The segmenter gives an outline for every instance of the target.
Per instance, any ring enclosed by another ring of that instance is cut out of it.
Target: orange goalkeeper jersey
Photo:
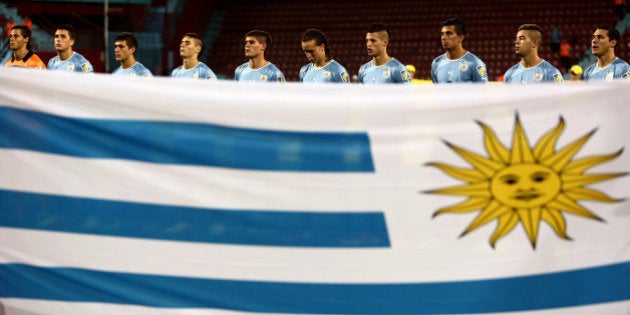
[[[29,51],[23,59],[17,60],[13,57],[5,63],[5,67],[20,67],[29,68],[46,69],[46,66],[38,56],[31,51]]]

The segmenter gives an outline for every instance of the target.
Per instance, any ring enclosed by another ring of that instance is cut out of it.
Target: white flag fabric
[[[226,81],[204,82],[166,78],[125,78],[0,68],[0,314],[227,314],[242,313],[313,314],[476,314],[481,313],[630,314],[630,182],[630,158],[624,148],[630,148],[629,83],[506,85],[322,85],[241,83]]]

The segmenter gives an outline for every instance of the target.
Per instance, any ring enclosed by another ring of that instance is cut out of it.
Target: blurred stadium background
[[[97,72],[112,72],[118,65],[113,55],[113,38],[120,32],[132,32],[139,38],[139,47],[136,58],[158,75],[166,75],[181,63],[177,48],[182,35],[188,32],[196,32],[205,37],[206,47],[200,59],[207,64],[221,77],[231,80],[235,68],[245,61],[242,43],[245,32],[254,29],[262,29],[271,33],[274,42],[265,56],[282,70],[289,81],[296,81],[300,67],[307,62],[301,49],[300,38],[303,31],[309,28],[318,28],[327,33],[335,59],[344,65],[351,74],[356,74],[361,64],[369,61],[365,49],[365,31],[371,23],[382,22],[388,24],[393,34],[388,52],[405,64],[414,64],[417,69],[416,78],[430,79],[430,61],[443,52],[439,39],[440,23],[449,18],[458,17],[466,21],[468,33],[463,45],[487,63],[490,80],[496,80],[512,65],[518,61],[513,52],[513,38],[519,25],[526,23],[537,23],[546,30],[541,56],[563,71],[559,56],[549,48],[551,30],[555,28],[562,32],[562,37],[571,44],[571,62],[586,66],[595,62],[589,47],[594,25],[605,24],[616,26],[624,36],[615,53],[628,62],[630,47],[630,35],[625,31],[630,25],[630,18],[617,13],[611,0],[552,1],[534,0],[453,0],[331,1],[279,0],[261,1],[239,0],[52,0],[28,1],[4,0],[0,5],[0,20],[2,27],[1,57],[3,64],[11,53],[8,47],[8,30],[16,23],[32,26],[34,49],[45,62],[56,54],[53,45],[54,25],[66,23],[72,24],[78,32],[74,49],[89,59]]]

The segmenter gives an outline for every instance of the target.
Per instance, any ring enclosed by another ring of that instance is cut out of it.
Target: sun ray
[[[552,228],[558,237],[569,240],[571,239],[566,232],[566,221],[561,211],[554,209],[550,209],[548,208],[542,211],[542,219],[549,224]]]
[[[481,180],[489,178],[476,169],[470,169],[462,168],[438,162],[432,162],[424,164],[428,166],[433,166],[438,168],[449,175],[460,180],[468,182],[475,182]]]
[[[579,187],[611,179],[616,178],[627,175],[627,173],[604,173],[600,174],[563,174],[563,186],[566,191],[569,191]]]
[[[589,211],[585,208],[572,199],[562,194],[555,199],[548,203],[547,206],[551,208],[555,208],[563,211],[581,216],[600,221],[603,221],[603,219],[593,213]]]
[[[530,148],[528,140],[523,128],[522,127],[519,116],[517,114],[516,117],[515,128],[512,143],[512,148],[510,160],[510,165],[521,163],[530,162],[534,162],[534,156],[532,151]]]
[[[468,199],[465,201],[455,205],[447,207],[444,207],[440,209],[433,214],[433,218],[437,216],[444,213],[464,213],[473,211],[484,208],[488,203],[488,197],[474,197]]]
[[[580,188],[576,188],[569,191],[565,191],[565,195],[574,200],[587,200],[605,202],[613,203],[614,202],[620,202],[625,199],[619,199],[613,198],[604,193],[597,190],[591,189]]]
[[[465,230],[462,234],[463,235],[467,234],[488,223],[491,221],[496,219],[512,211],[513,210],[509,208],[495,200],[492,200],[489,205],[482,210],[481,212]]]
[[[518,218],[514,211],[510,211],[509,213],[505,214],[498,219],[497,227],[494,232],[491,236],[489,241],[492,248],[495,248],[496,242],[501,238],[510,233],[514,228],[518,222]]]
[[[475,167],[487,177],[489,177],[496,172],[495,171],[505,166],[499,162],[493,161],[479,154],[467,150],[446,141],[444,141],[446,145]]]
[[[540,207],[536,207],[534,208],[523,208],[517,209],[516,213],[518,214],[519,220],[524,229],[533,248],[537,247],[536,246],[537,239],[541,217],[542,217],[542,211]]]
[[[565,126],[565,122],[562,116],[560,116],[558,125],[553,129],[546,133],[537,143],[534,147],[534,154],[537,159],[541,160],[546,158],[554,153],[557,141],[564,130]]]
[[[509,156],[509,151],[498,139],[496,135],[492,129],[481,121],[476,121],[478,125],[480,125],[484,132],[484,142],[486,150],[491,158],[496,161],[507,164]]]
[[[462,195],[474,197],[482,197],[489,198],[490,194],[488,187],[488,183],[486,181],[478,183],[473,183],[465,185],[444,188],[435,190],[427,191],[427,193],[443,194],[450,195]]]
[[[541,162],[555,170],[559,172],[564,170],[571,160],[578,152],[596,131],[595,129],[580,138],[566,146],[555,154],[541,161]]]
[[[588,169],[600,164],[616,158],[622,154],[623,148],[611,154],[595,156],[582,158],[577,160],[570,163],[564,168],[563,172],[568,173],[582,173]]]

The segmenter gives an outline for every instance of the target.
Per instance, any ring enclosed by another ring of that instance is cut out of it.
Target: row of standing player
[[[442,23],[441,40],[445,53],[434,59],[431,66],[432,82],[437,83],[488,82],[486,65],[481,59],[463,48],[463,41],[466,35],[465,23],[459,19],[450,19]],[[543,31],[537,24],[524,24],[519,27],[514,43],[516,55],[522,59],[504,74],[504,82],[509,83],[562,82],[562,75],[559,70],[538,55],[538,49],[542,43]],[[410,83],[413,77],[402,63],[388,54],[387,49],[391,35],[389,28],[383,22],[370,25],[366,33],[366,48],[371,60],[360,67],[357,81],[365,84],[376,83]],[[301,82],[350,82],[348,71],[331,57],[328,40],[323,32],[310,28],[302,36],[302,48],[310,63],[301,68],[299,76]],[[584,74],[585,80],[611,80],[619,78],[630,78],[630,65],[615,56],[614,49],[620,40],[620,34],[616,29],[606,26],[598,26],[592,36],[592,51],[598,62],[585,69]],[[244,51],[248,61],[235,69],[234,79],[238,81],[253,81],[284,82],[284,75],[274,64],[265,59],[265,52],[271,44],[271,34],[260,30],[254,30],[245,34]],[[49,60],[47,69],[54,70],[93,72],[93,68],[87,59],[72,50],[75,34],[71,25],[61,25],[55,30],[54,43],[58,54]],[[209,67],[198,59],[204,45],[202,37],[195,33],[184,34],[180,44],[180,55],[184,63],[172,71],[171,76],[214,80],[218,77]],[[114,47],[116,59],[121,64],[112,74],[134,76],[152,76],[151,71],[135,59],[134,54],[138,46],[135,36],[130,33],[121,33],[115,39]],[[27,27],[19,25],[12,28],[10,46],[15,55],[4,65],[40,68],[47,68],[30,47],[30,31]]]

